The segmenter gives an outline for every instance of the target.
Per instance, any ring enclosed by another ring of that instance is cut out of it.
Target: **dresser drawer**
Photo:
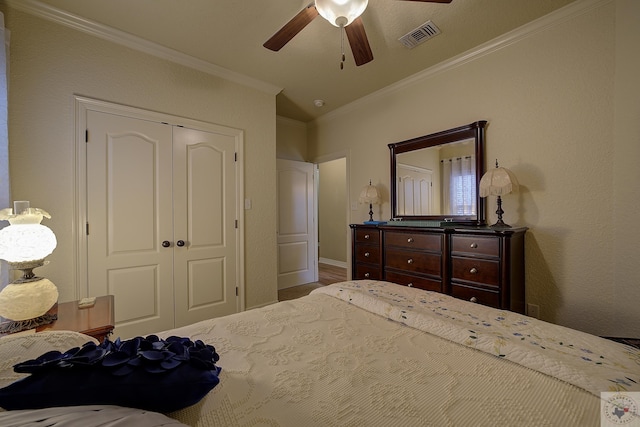
[[[374,244],[379,246],[379,230],[356,229],[355,234],[355,243],[369,243]]]
[[[380,254],[380,247],[372,245],[357,245],[355,248],[355,261],[359,263],[369,263],[380,264],[381,259]]]
[[[474,256],[481,256],[500,257],[500,237],[490,237],[470,235],[453,235],[451,239],[451,248],[452,252],[457,253],[466,254]]]
[[[470,258],[453,256],[451,260],[452,271],[451,272],[452,280],[460,280],[485,284],[486,285],[498,287],[500,284],[500,262],[497,260],[487,260]]]
[[[441,275],[441,255],[437,254],[409,251],[408,250],[394,249],[387,248],[386,250],[385,267],[393,268],[413,272],[433,275],[440,277]]]
[[[380,268],[374,265],[360,264],[356,264],[354,269],[352,272],[352,279],[355,280],[363,279],[380,280],[381,278]]]
[[[496,308],[500,308],[500,294],[496,291],[484,290],[466,286],[453,283],[451,286],[451,295],[457,298],[478,303]]]
[[[420,289],[439,292],[442,292],[442,282],[439,280],[420,277],[410,275],[387,271],[385,274],[385,280],[391,282],[406,286],[419,288]]]
[[[396,232],[390,231],[385,233],[384,237],[385,241],[385,246],[392,246],[410,249],[415,249],[440,252],[442,249],[442,235],[440,234],[417,233],[403,232]]]

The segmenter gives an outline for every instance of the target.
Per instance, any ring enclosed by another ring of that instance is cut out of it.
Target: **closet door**
[[[87,114],[87,223],[88,291],[93,296],[111,294],[115,296],[116,335],[124,338],[172,328],[174,323],[173,280],[173,206],[172,183],[172,129],[169,125],[90,110]]]
[[[182,326],[206,319],[238,312],[237,281],[237,197],[236,166],[235,155],[237,135],[222,128],[217,132],[208,132],[180,127],[173,127],[174,207],[174,281],[176,326]]]

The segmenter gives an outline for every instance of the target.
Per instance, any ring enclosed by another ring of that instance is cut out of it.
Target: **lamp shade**
[[[315,0],[315,6],[320,15],[336,27],[346,26],[350,24],[364,12],[368,4],[368,0]]]
[[[359,196],[359,202],[365,204],[380,204],[380,196],[378,191],[376,187],[370,184],[363,188]]]
[[[479,184],[479,189],[480,197],[486,197],[490,195],[497,195],[499,196],[507,194],[517,190],[519,185],[516,176],[509,170],[505,168],[496,166],[496,167],[486,172],[482,177]]]
[[[0,258],[9,262],[11,268],[22,270],[24,274],[21,278],[5,286],[0,292],[0,316],[13,321],[2,325],[8,327],[7,331],[13,332],[52,322],[55,318],[46,313],[56,302],[58,298],[58,292],[56,286],[48,279],[35,276],[32,270],[44,264],[44,258],[51,254],[57,245],[56,237],[49,228],[40,224],[43,217],[51,218],[49,214],[41,209],[29,207],[29,202],[23,201],[14,202],[14,209],[9,208],[0,210],[0,220],[8,220],[10,225],[0,230]]]
[[[10,209],[3,209],[0,213],[0,219],[8,220],[11,225],[0,230],[0,258],[13,263],[41,260],[52,253],[56,246],[57,242],[55,235],[48,227],[39,224],[43,217],[50,218],[50,215],[41,209],[33,208],[28,208],[24,212],[17,214],[13,214]]]

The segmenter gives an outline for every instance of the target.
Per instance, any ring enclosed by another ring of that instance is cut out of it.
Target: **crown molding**
[[[227,69],[214,64],[157,44],[127,33],[75,15],[53,7],[35,0],[5,0],[6,4],[15,9],[38,17],[85,33],[166,60],[222,78],[226,80],[252,88],[272,95],[276,95],[281,92],[282,88]]]
[[[337,117],[346,114],[372,102],[379,102],[379,98],[419,83],[433,76],[450,70],[490,54],[576,17],[615,0],[578,0],[559,9],[468,51],[419,72],[354,101],[315,119],[309,122],[310,127],[331,121]]]

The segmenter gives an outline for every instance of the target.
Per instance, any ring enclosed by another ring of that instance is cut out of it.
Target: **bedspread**
[[[436,309],[437,295],[426,298],[426,291],[381,282],[362,281],[333,284],[304,297],[160,333],[161,338],[171,335],[187,336],[214,345],[220,355],[220,384],[199,403],[168,415],[186,424],[201,426],[465,426],[596,426],[600,424],[600,399],[584,389],[510,360],[518,353],[506,331],[529,346],[544,345],[537,337],[537,325],[531,326],[527,318],[492,309],[482,316],[477,313],[465,317],[465,307],[456,306],[458,300],[440,302],[444,308]],[[445,332],[444,324],[461,316],[461,329],[437,335],[419,330],[428,322]],[[481,322],[503,325],[499,335],[491,335]],[[568,338],[560,346],[583,347]],[[433,320],[417,314],[424,311],[433,313]],[[527,332],[521,329],[528,325],[533,328]],[[516,329],[512,322],[523,323]],[[490,352],[477,350],[486,346]]]
[[[515,362],[519,364],[568,382],[599,396],[602,391],[640,391],[640,349],[608,341],[602,338],[505,310],[497,310],[434,292],[415,292],[410,288],[399,286],[388,286],[386,282],[372,281],[347,281],[334,286],[317,289],[313,292],[331,295],[374,313],[450,340]]]

